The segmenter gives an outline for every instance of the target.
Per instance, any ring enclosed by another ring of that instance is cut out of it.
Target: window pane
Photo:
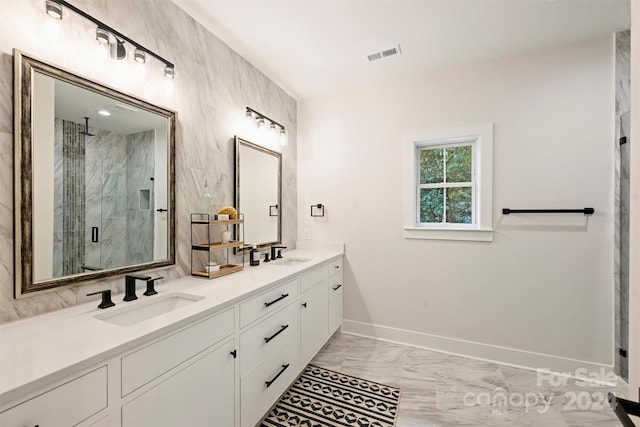
[[[472,221],[472,191],[471,187],[457,187],[455,188],[447,188],[447,223],[463,223],[470,224]]]
[[[441,188],[434,188],[430,189],[420,189],[420,223],[439,223],[443,222],[443,204],[444,190]]]
[[[444,182],[444,149],[421,149],[420,154],[419,165],[420,169],[419,174],[420,180],[420,184],[435,183],[439,183]]]
[[[472,151],[471,146],[463,146],[459,147],[447,148],[447,166],[446,168],[447,182],[472,182]]]

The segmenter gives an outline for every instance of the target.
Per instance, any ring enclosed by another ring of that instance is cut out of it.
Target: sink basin
[[[100,320],[121,326],[129,326],[155,317],[204,299],[204,297],[181,293],[171,293],[169,294],[149,297],[149,299],[130,306],[95,315],[94,317]]]
[[[306,258],[285,258],[279,260],[273,261],[273,264],[287,266],[295,266],[306,262],[310,260]]]

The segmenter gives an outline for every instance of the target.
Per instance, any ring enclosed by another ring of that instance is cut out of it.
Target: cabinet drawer
[[[329,277],[328,282],[329,300],[339,296],[342,297],[343,287],[344,289],[343,282],[343,278],[341,273],[335,274]]]
[[[245,374],[251,370],[271,353],[283,345],[283,343],[291,344],[290,337],[295,340],[299,335],[298,326],[298,308],[297,304],[290,304],[286,308],[271,315],[254,326],[240,336],[240,365],[241,375]]]
[[[234,309],[231,308],[202,321],[192,326],[153,343],[123,357],[121,361],[122,367],[122,396],[126,395],[154,379],[200,352],[234,333]]]
[[[104,366],[52,389],[0,414],[0,425],[8,427],[21,426],[72,426],[79,423],[107,407],[107,367]]]
[[[297,278],[279,286],[271,290],[252,298],[240,304],[240,328],[244,327],[257,319],[286,305],[297,297],[298,293],[298,289]]]
[[[295,340],[291,339],[286,344],[281,346],[264,360],[254,369],[241,379],[241,426],[246,427],[253,427],[295,379],[299,372],[299,347]],[[271,383],[267,387],[267,382]]]
[[[312,271],[301,276],[301,293],[303,293],[310,289],[315,285],[327,277],[327,271],[326,266],[321,266]]]
[[[327,266],[327,274],[330,275],[340,272],[340,274],[343,270],[343,259],[341,256],[340,258],[330,261]]]

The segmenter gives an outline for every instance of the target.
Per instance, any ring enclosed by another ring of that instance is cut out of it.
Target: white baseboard
[[[343,333],[381,340],[425,349],[447,354],[465,357],[534,371],[541,370],[548,370],[559,375],[616,387],[616,377],[613,373],[613,366],[533,352],[434,335],[344,319],[342,329]],[[597,378],[590,378],[590,374],[597,374]],[[613,381],[606,380],[614,377]]]

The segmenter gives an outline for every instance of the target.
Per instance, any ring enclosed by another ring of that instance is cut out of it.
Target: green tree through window
[[[419,223],[439,223],[470,224],[474,223],[473,206],[473,148],[471,144],[458,144],[454,146],[438,147],[420,147],[418,154],[419,169],[418,173]]]

